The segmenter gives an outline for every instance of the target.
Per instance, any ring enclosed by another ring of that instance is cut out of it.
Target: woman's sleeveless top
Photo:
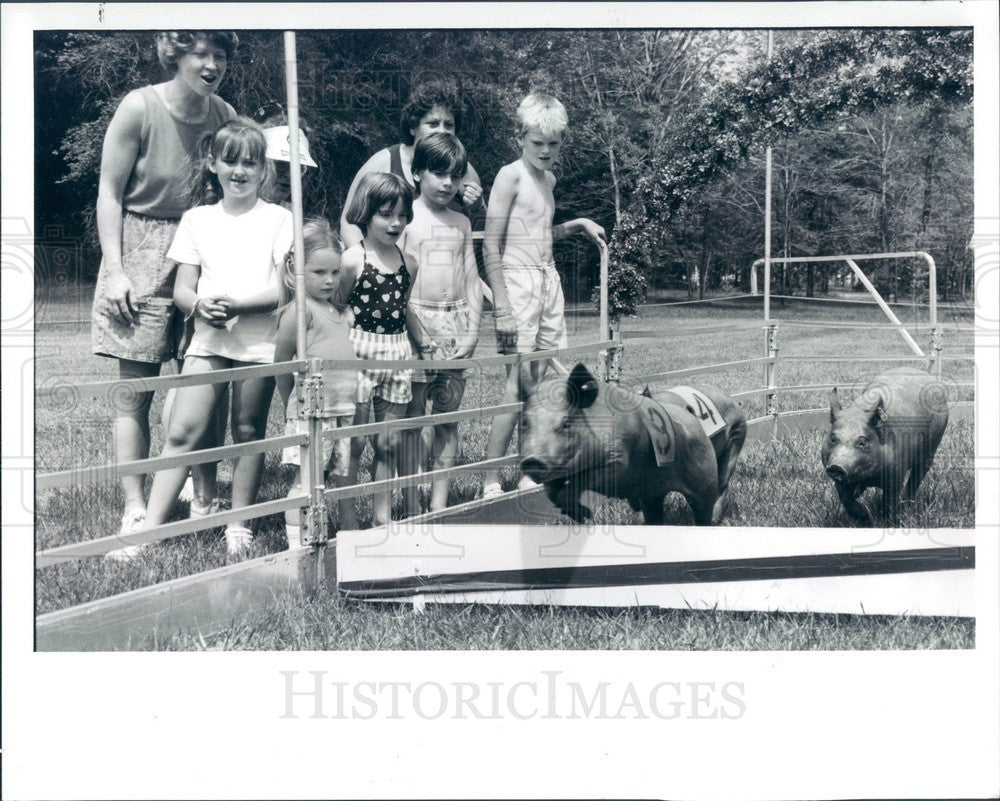
[[[125,210],[133,213],[157,218],[178,219],[189,207],[187,185],[193,166],[197,142],[204,133],[216,131],[233,116],[226,103],[215,95],[209,96],[209,111],[203,122],[187,123],[172,115],[152,85],[138,90],[145,104],[138,155],[124,192],[123,205]]]

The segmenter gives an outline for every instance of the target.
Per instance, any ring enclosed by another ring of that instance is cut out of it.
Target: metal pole
[[[601,343],[610,340],[609,321],[609,286],[609,254],[607,245],[600,245],[600,285],[599,336]],[[611,371],[609,365],[612,356],[610,351],[604,351],[604,371],[603,380],[610,380]]]
[[[300,417],[306,408],[309,441],[300,451],[300,480],[310,496],[310,506],[300,518],[305,527],[303,543],[313,544],[316,567],[316,582],[317,588],[325,581],[323,548],[317,546],[326,542],[326,508],[323,493],[325,489],[322,461],[322,433],[320,419],[317,415],[319,393],[322,384],[319,362],[314,360],[299,377],[299,384],[305,389],[300,394]],[[296,37],[293,31],[285,31],[284,36],[286,91],[289,128],[290,162],[289,166],[293,224],[293,255],[295,278],[296,329],[296,350],[298,359],[306,358],[306,323],[302,193],[299,133],[300,129],[298,99]]]
[[[926,252],[919,253],[927,261],[928,269],[929,299],[928,297],[931,331],[931,342],[932,362],[931,367],[936,377],[941,378],[942,368],[941,353],[943,345],[942,332],[938,326],[936,286],[936,265],[932,257]]]
[[[293,221],[293,249],[295,273],[295,294],[297,329],[297,339],[296,346],[298,358],[304,360],[306,353],[305,292],[304,281],[304,262],[302,230],[303,217],[300,150],[296,47],[295,32],[287,31],[284,34],[287,111],[289,126],[290,162],[290,178]]]
[[[900,334],[915,355],[921,356],[925,355],[922,350],[887,304],[867,277],[854,260],[847,258],[845,260],[855,274],[874,299],[890,321],[897,326]]]
[[[771,224],[772,210],[771,206],[772,184],[772,147],[769,141],[766,149],[765,164],[765,201],[764,224],[764,267],[763,290],[764,294],[763,307],[765,326],[765,355],[769,357],[776,355],[774,351],[775,337],[775,326],[771,323],[770,312],[771,276]],[[772,435],[776,439],[776,414],[774,400],[774,363],[768,361],[764,368],[765,385],[768,391],[766,395],[766,413],[772,415],[773,424]],[[767,30],[767,62],[770,66],[773,50],[773,30]]]
[[[771,271],[771,220],[772,212],[771,205],[772,183],[772,147],[769,142],[766,149],[765,167],[766,171],[765,184],[764,275],[764,321],[770,321],[770,293]],[[767,47],[767,64],[771,63],[773,48],[773,31],[768,30]]]
[[[622,343],[620,331],[615,328],[609,332],[613,343],[610,347],[605,360],[606,380],[616,384],[620,383],[621,377]]]
[[[778,324],[770,321],[765,327],[767,354],[769,358],[774,360],[765,365],[766,386],[768,391],[765,396],[765,414],[770,415],[772,422],[772,440],[777,441],[778,406],[776,402],[776,373],[778,352],[779,348],[777,342]]]
[[[607,246],[600,246],[600,327],[599,334],[601,342],[609,340],[609,298],[608,293],[609,289],[608,285],[609,281],[609,254]]]

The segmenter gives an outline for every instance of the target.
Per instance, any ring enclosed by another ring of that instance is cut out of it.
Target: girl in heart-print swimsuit
[[[368,423],[373,406],[375,422],[404,418],[411,396],[411,369],[375,369],[369,362],[381,360],[409,360],[414,358],[408,333],[407,304],[417,269],[416,260],[401,251],[396,243],[412,217],[412,191],[403,179],[387,173],[371,173],[363,179],[347,211],[347,219],[364,231],[364,239],[343,253],[343,268],[356,271],[357,281],[347,303],[355,316],[350,335],[357,357],[368,362],[359,373],[356,424]],[[401,450],[402,432],[392,431],[376,436],[373,480],[387,479],[404,472],[405,464]],[[389,492],[375,494],[374,518],[376,525],[386,525],[390,519]],[[366,438],[358,437],[353,440],[349,481],[354,484]]]

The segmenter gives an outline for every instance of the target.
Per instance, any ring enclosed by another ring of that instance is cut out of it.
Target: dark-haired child
[[[413,192],[404,180],[389,173],[370,173],[361,180],[346,212],[347,221],[364,231],[363,239],[343,252],[343,267],[356,276],[356,283],[347,303],[355,317],[351,337],[357,357],[367,361],[412,359],[413,355],[408,333],[407,306],[412,284],[417,274],[417,262],[410,256],[404,254],[397,244],[413,214]],[[373,405],[375,422],[403,419],[411,397],[411,369],[377,369],[367,366],[359,372],[356,424],[368,423]],[[372,470],[374,481],[387,479],[404,472],[400,431],[389,431],[375,438],[375,457]],[[373,512],[376,525],[386,525],[390,519],[390,493],[382,491],[376,495]],[[350,481],[356,481],[358,465],[365,438],[357,436],[352,443]]]
[[[404,251],[416,259],[419,266],[419,280],[415,281],[410,297],[410,311],[417,324],[413,326],[413,339],[420,358],[457,361],[471,357],[477,342],[483,299],[473,251],[470,219],[448,206],[459,190],[467,165],[466,151],[460,141],[450,133],[433,133],[416,142],[412,171],[419,193],[413,204],[413,217],[404,234]],[[465,390],[464,370],[415,370],[412,381],[412,398],[407,416],[424,416],[429,400],[434,414],[457,411]],[[430,448],[432,467],[436,470],[453,466],[458,448],[458,423],[435,424]],[[435,479],[432,485],[430,508],[434,511],[447,507],[448,479]],[[419,431],[407,432],[408,471],[415,471],[420,438]],[[405,493],[409,514],[420,513],[415,488]]]

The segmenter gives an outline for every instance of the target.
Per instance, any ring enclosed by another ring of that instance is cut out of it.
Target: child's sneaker
[[[242,526],[228,525],[225,530],[225,537],[227,550],[227,554],[231,556],[241,555],[247,552],[251,547],[253,540],[253,533],[249,528]]]
[[[190,474],[189,474],[179,493],[178,499],[183,502],[195,502],[195,496],[193,480]]]
[[[290,525],[286,524],[285,528],[287,543],[287,551],[299,550],[305,547],[301,544],[300,537],[300,526]]]
[[[118,536],[127,536],[139,531],[144,527],[146,510],[141,508],[134,508],[126,511],[122,519]],[[122,562],[129,561],[138,557],[148,548],[148,544],[141,544],[129,545],[109,552],[104,555],[105,560]]]
[[[489,499],[498,497],[504,494],[499,482],[491,482],[484,484],[482,499]]]
[[[529,476],[523,474],[518,483],[517,488],[519,490],[525,490],[534,488],[539,486],[538,482],[535,481]]]
[[[209,504],[202,506],[198,503],[197,499],[192,499],[189,508],[189,519],[202,518],[220,511],[221,507],[221,499],[215,498]]]

